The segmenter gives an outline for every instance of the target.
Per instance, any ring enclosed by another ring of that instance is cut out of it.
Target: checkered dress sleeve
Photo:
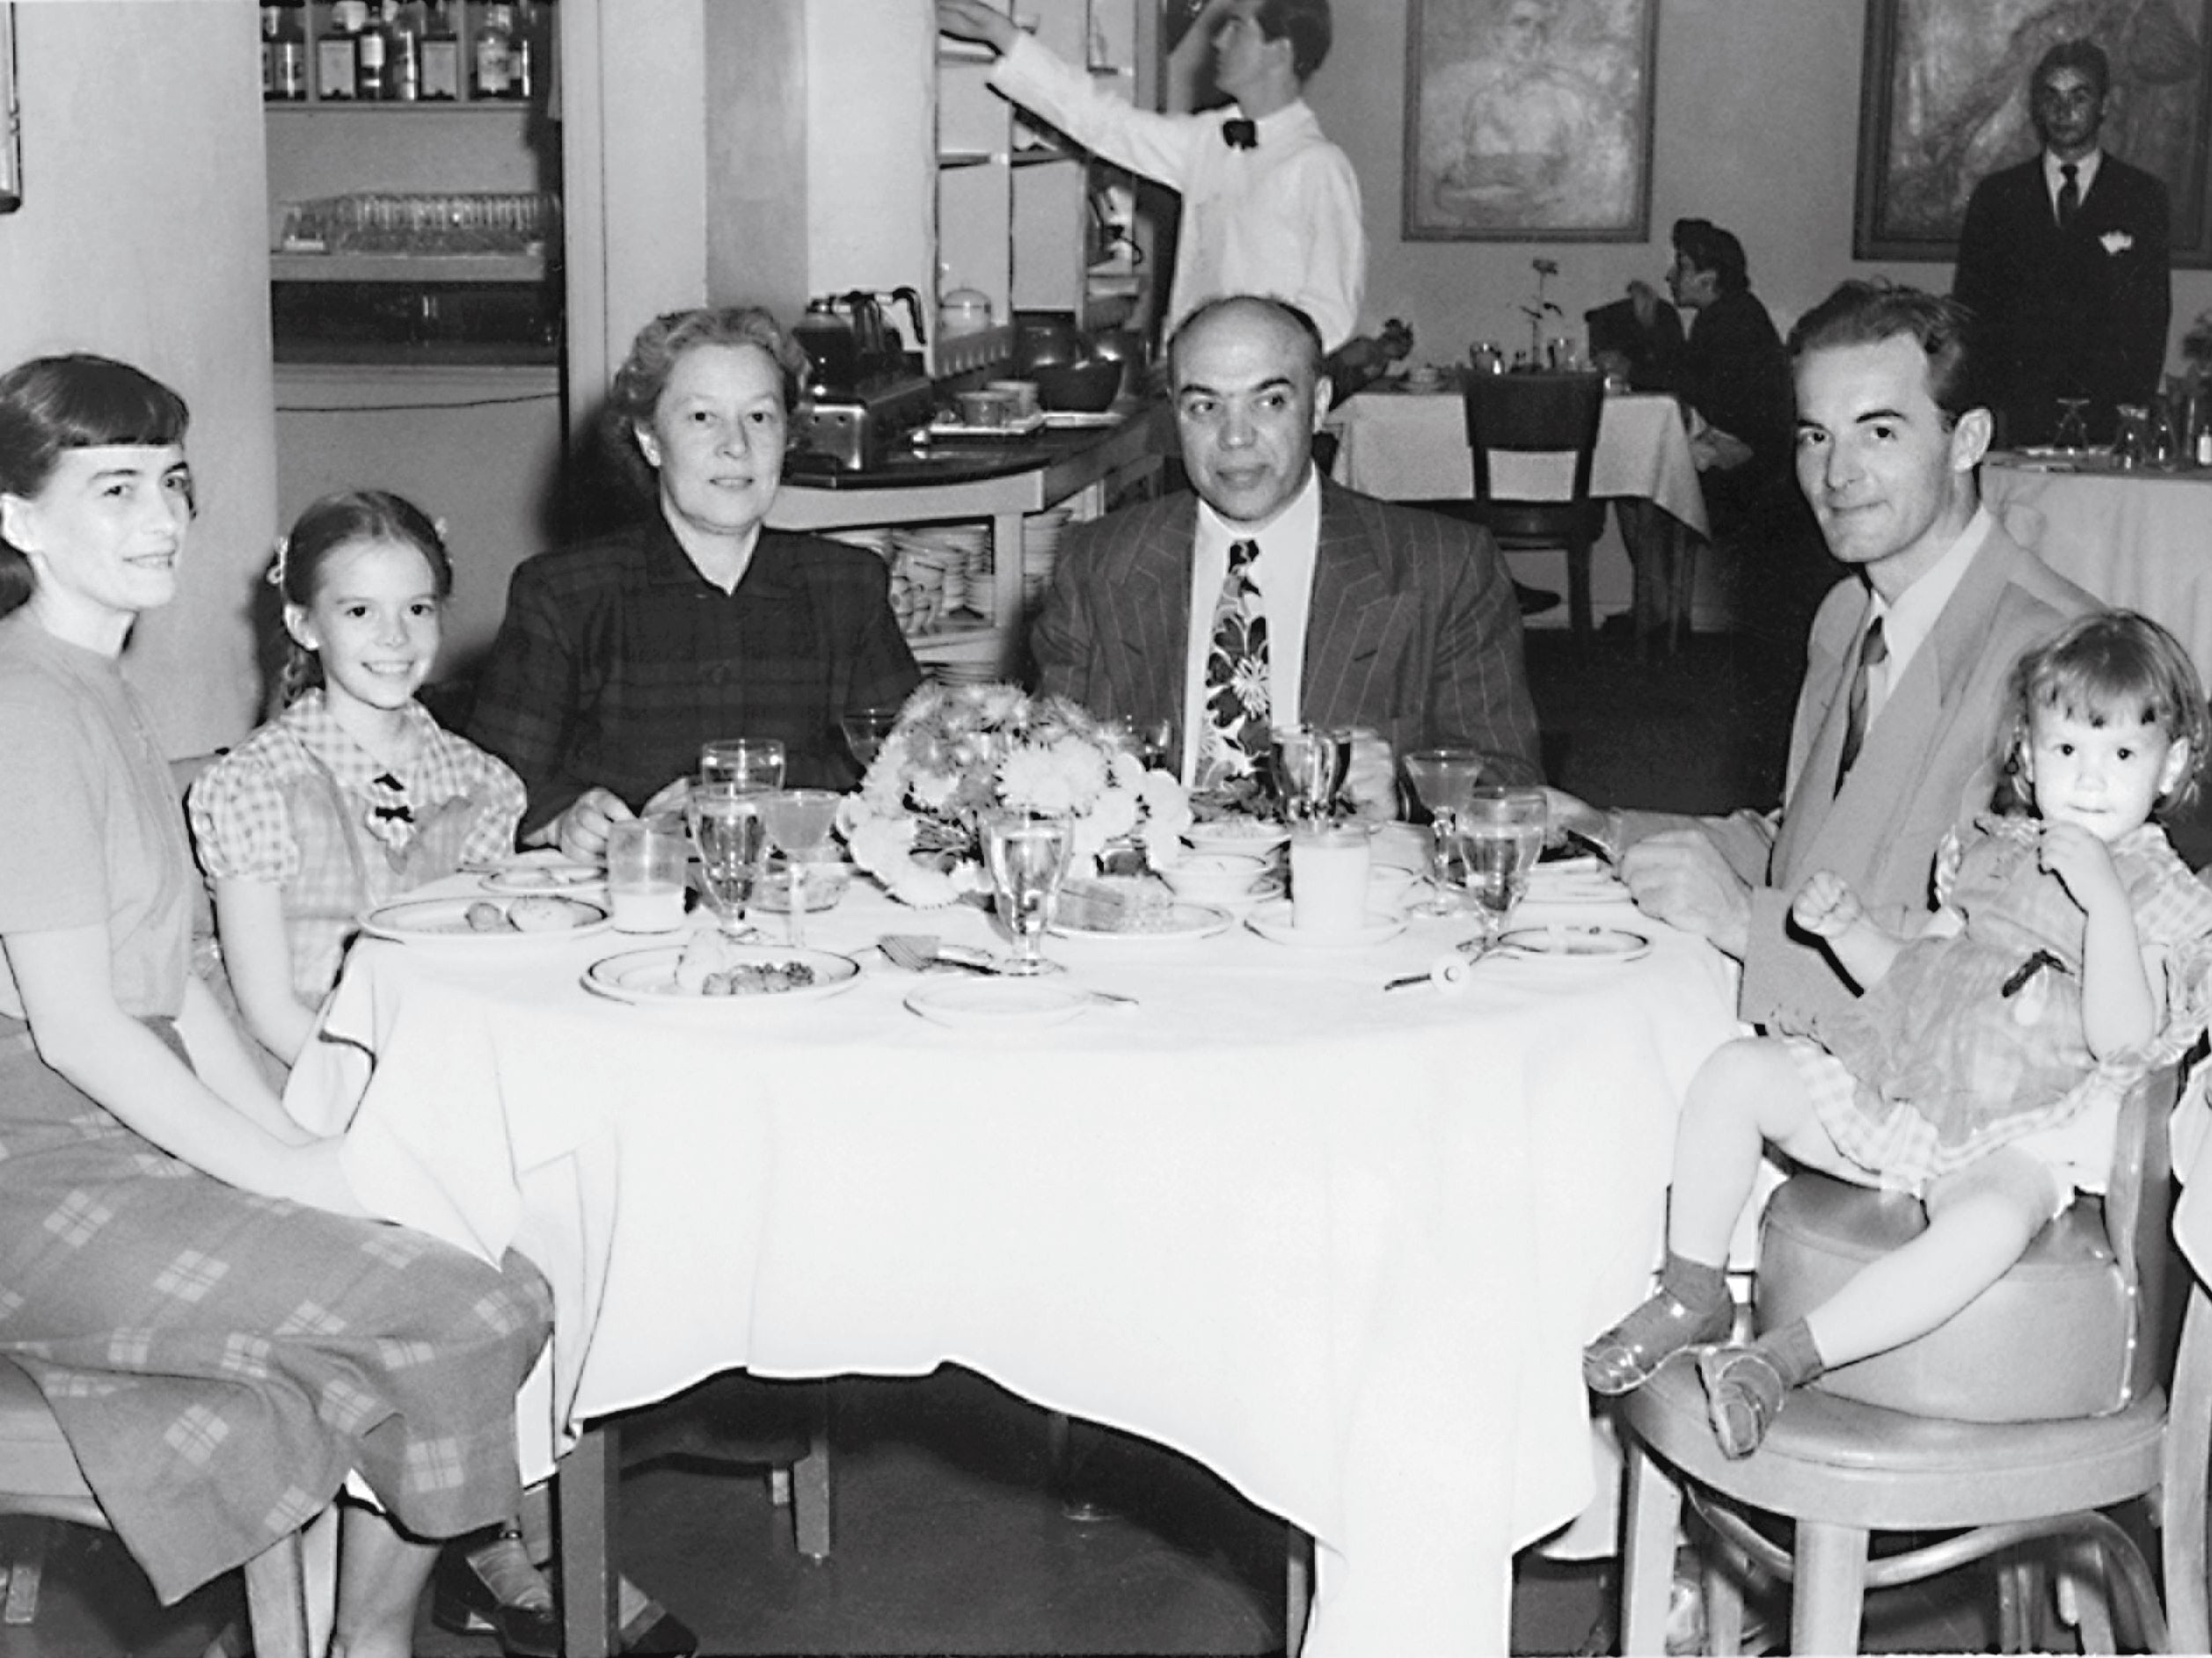
[[[281,886],[298,871],[300,858],[287,805],[275,775],[257,750],[250,745],[232,752],[201,773],[187,792],[187,815],[195,852],[203,871],[211,880],[247,879]]]

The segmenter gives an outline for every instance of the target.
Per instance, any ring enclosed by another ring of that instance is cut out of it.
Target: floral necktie
[[[1262,600],[1251,568],[1260,550],[1256,541],[1244,540],[1231,545],[1226,575],[1216,608],[1206,673],[1207,741],[1199,780],[1201,784],[1252,775],[1269,752],[1269,687],[1267,624]]]

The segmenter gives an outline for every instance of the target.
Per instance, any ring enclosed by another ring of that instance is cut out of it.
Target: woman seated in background
[[[182,399],[135,368],[84,354],[37,360],[0,376],[0,1277],[8,1306],[0,1349],[39,1384],[103,1509],[165,1603],[259,1553],[310,1519],[356,1474],[376,1506],[347,1505],[334,1652],[354,1658],[408,1653],[418,1600],[441,1539],[500,1523],[518,1501],[514,1398],[546,1335],[551,1296],[536,1269],[511,1253],[498,1268],[421,1234],[365,1218],[343,1175],[340,1139],[316,1139],[287,1119],[214,997],[186,970],[193,871],[168,770],[119,661],[137,615],[172,600],[192,513]]]
[[[782,741],[789,785],[847,788],[858,778],[839,729],[846,712],[902,703],[921,678],[888,605],[888,573],[878,557],[838,542],[763,528],[780,486],[792,393],[803,357],[764,310],[704,308],[664,315],[640,331],[611,391],[604,436],[653,506],[636,526],[595,542],[534,556],[515,573],[504,619],[478,686],[468,734],[518,771],[529,792],[522,839],[587,859],[600,856],[610,821],[679,807],[704,741],[739,735]]]

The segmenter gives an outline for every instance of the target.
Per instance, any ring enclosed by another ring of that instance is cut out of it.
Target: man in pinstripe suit
[[[1186,780],[1204,785],[1208,654],[1231,548],[1258,543],[1254,571],[1268,635],[1267,716],[1275,725],[1303,722],[1359,730],[1348,790],[1367,815],[1396,814],[1396,756],[1430,745],[1469,748],[1484,755],[1486,780],[1538,781],[1537,726],[1525,682],[1518,607],[1503,562],[1485,530],[1374,500],[1332,485],[1311,464],[1311,442],[1330,402],[1318,332],[1301,310],[1279,300],[1246,296],[1212,300],[1183,322],[1170,344],[1171,376],[1184,464],[1194,490],[1128,508],[1069,532],[1031,641],[1044,692],[1067,696],[1101,717],[1170,722]]]

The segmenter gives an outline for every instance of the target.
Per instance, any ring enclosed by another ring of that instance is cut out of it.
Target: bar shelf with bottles
[[[274,0],[261,5],[263,98],[270,112],[386,113],[410,109],[510,111],[541,104],[553,82],[551,55],[558,31],[550,0]]]

